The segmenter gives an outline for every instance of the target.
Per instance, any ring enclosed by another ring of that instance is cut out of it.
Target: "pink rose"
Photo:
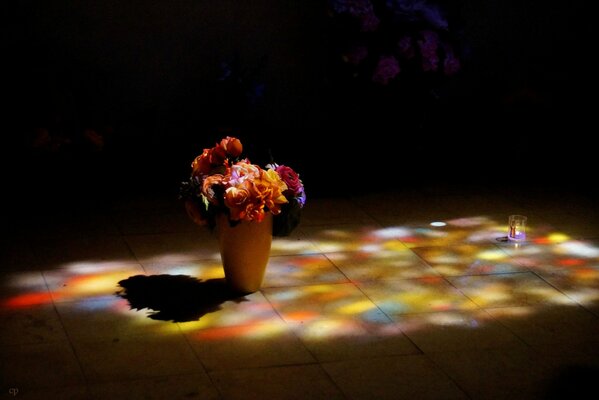
[[[303,184],[298,175],[291,167],[280,165],[275,168],[275,170],[279,175],[284,183],[286,184],[288,189],[294,196],[298,196],[299,194],[303,192]]]

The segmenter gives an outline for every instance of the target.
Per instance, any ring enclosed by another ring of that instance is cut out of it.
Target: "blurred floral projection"
[[[461,68],[462,49],[459,28],[456,19],[456,4],[444,1],[426,0],[329,0],[330,13],[335,25],[334,42],[343,62],[346,73],[354,79],[372,82],[377,85],[426,86],[431,90],[444,78],[457,74]]]
[[[513,310],[510,318],[520,318],[555,307],[592,307],[599,303],[599,248],[591,242],[575,240],[549,226],[532,227],[526,243],[501,242],[496,239],[506,236],[506,226],[485,215],[393,226],[341,225],[334,227],[306,226],[289,238],[276,239],[273,243],[273,251],[263,289],[242,299],[224,298],[210,310],[193,319],[181,319],[175,324],[151,318],[156,310],[133,310],[125,299],[116,295],[118,282],[136,275],[155,275],[158,269],[151,267],[153,261],[165,259],[161,253],[146,263],[107,261],[102,262],[84,261],[65,264],[58,269],[41,272],[15,272],[8,280],[0,307],[6,311],[33,308],[53,303],[59,306],[69,304],[94,322],[104,318],[97,328],[117,321],[131,328],[147,329],[162,333],[189,333],[199,340],[224,340],[231,337],[257,338],[294,333],[310,340],[320,340],[367,335],[390,339],[403,333],[450,325],[466,329],[477,329],[493,321],[493,310]],[[158,263],[160,274],[198,277],[198,282],[223,277],[215,251],[211,257],[201,260],[180,257],[178,262]]]

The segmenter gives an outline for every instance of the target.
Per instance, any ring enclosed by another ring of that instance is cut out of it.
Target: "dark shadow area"
[[[176,6],[167,2],[141,3],[110,1],[98,2],[14,2],[7,10],[9,35],[6,52],[8,106],[4,123],[4,182],[10,193],[5,213],[9,218],[16,208],[28,213],[71,212],[75,208],[89,210],[109,207],[113,199],[151,192],[176,197],[180,181],[188,178],[190,162],[204,149],[229,134],[239,136],[251,161],[264,166],[271,154],[277,163],[293,166],[303,179],[308,198],[380,190],[409,190],[429,185],[534,186],[542,189],[597,195],[594,172],[595,149],[588,127],[595,124],[594,102],[587,100],[597,89],[597,73],[584,56],[593,47],[597,26],[587,0],[576,0],[565,6],[556,1],[477,0],[367,1],[359,4],[374,4],[381,27],[363,31],[349,12],[332,12],[331,5],[352,4],[346,1],[286,2],[184,1]],[[452,76],[423,69],[421,62],[401,59],[396,40],[409,36],[416,51],[423,27],[441,34],[442,44],[453,46],[462,68]],[[385,85],[372,79],[378,56],[389,50],[399,57],[401,71]],[[426,21],[399,19],[411,6],[427,4],[433,15],[447,17],[447,29]],[[364,48],[370,56],[357,64],[350,61],[356,49]],[[401,8],[396,16],[389,15],[388,5]],[[349,171],[337,172],[338,166],[350,166]]]
[[[571,365],[562,367],[559,372],[553,379],[551,384],[548,389],[546,399],[551,400],[556,399],[592,397],[591,393],[596,389],[596,383],[599,376],[599,367],[592,365]]]
[[[211,279],[204,281],[185,275],[173,275],[164,274],[160,275],[138,275],[119,281],[118,285],[124,289],[116,294],[129,302],[131,309],[140,310],[146,308],[152,312],[147,316],[152,319],[177,322],[186,322],[198,320],[206,314],[220,310],[223,303],[227,301],[234,301],[238,303],[247,300],[242,296],[232,291],[227,285],[224,278],[220,279]]]

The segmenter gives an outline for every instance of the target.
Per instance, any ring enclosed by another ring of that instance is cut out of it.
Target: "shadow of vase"
[[[187,275],[173,275],[164,274],[160,275],[136,275],[117,282],[122,289],[116,292],[118,296],[127,300],[131,309],[139,310],[146,309],[150,310],[148,317],[155,320],[178,322],[186,322],[199,320],[204,315],[218,311],[222,308],[222,304],[228,301],[233,301],[237,303],[248,300],[241,295],[232,291],[228,286],[224,278],[218,279],[201,280]]]

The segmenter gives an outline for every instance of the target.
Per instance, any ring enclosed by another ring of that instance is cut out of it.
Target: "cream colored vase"
[[[226,215],[222,214],[217,217],[217,229],[221,258],[227,283],[234,291],[247,294],[255,292],[260,289],[269,259],[272,240],[272,214],[266,213],[263,222],[253,222],[243,221],[231,228]]]

